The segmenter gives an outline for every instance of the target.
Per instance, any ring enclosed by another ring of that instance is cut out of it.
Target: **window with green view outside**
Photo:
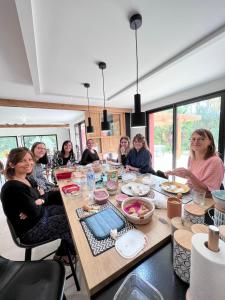
[[[56,150],[58,149],[57,144],[57,135],[26,135],[28,136],[23,136],[24,146],[30,149],[31,149],[32,145],[36,142],[42,142],[46,145],[46,149],[48,149],[48,154],[53,155]]]
[[[18,147],[17,138],[18,137],[12,136],[3,136],[5,137],[0,137],[0,159],[3,163],[5,165],[7,159],[8,153],[9,153],[11,149],[16,148]]]

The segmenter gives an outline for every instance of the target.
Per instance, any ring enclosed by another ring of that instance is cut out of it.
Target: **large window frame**
[[[199,102],[203,100],[208,100],[212,98],[221,97],[220,113],[219,128],[218,153],[219,151],[220,155],[220,156],[224,163],[225,153],[225,117],[224,119],[225,113],[225,90],[221,90],[216,92],[204,95],[186,100],[172,104],[169,104],[161,107],[146,111],[147,118],[146,135],[148,144],[150,143],[149,138],[150,134],[149,125],[149,114],[154,113],[155,113],[169,109],[173,109],[173,126],[172,155],[172,165],[174,169],[176,166],[176,151],[177,147],[176,146],[177,142],[176,138],[177,136],[177,132],[176,130],[177,126],[176,121],[177,123],[177,108],[183,105],[191,104],[194,103]]]
[[[16,142],[16,148],[17,148],[19,144],[18,141],[18,137],[16,136],[2,136],[4,135],[0,136],[0,142],[1,144],[1,139],[5,138],[4,139],[10,138],[14,138]],[[5,160],[2,158],[0,158],[0,159]],[[11,150],[10,148],[9,151]],[[6,158],[4,159],[6,160]]]
[[[58,141],[57,134],[43,134],[39,135],[35,134],[37,135],[23,135],[22,138],[24,147],[25,145],[26,147],[25,141],[26,137],[40,137],[40,139],[38,139],[38,142],[41,142],[46,143],[41,139],[44,137],[50,136],[54,136],[56,141],[56,149],[54,150],[58,151]],[[47,144],[46,146],[48,146]]]

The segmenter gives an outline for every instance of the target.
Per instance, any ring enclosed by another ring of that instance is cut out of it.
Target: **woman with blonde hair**
[[[190,140],[190,155],[188,161],[188,168],[177,168],[171,171],[166,172],[167,175],[173,175],[188,179],[187,184],[191,187],[197,188],[210,192],[220,188],[224,175],[224,168],[223,163],[216,152],[214,140],[212,133],[206,129],[196,129],[192,134]]]
[[[130,138],[127,136],[122,136],[120,139],[120,140],[117,153],[118,153],[118,162],[123,164],[125,166],[127,158],[127,156],[130,150]]]
[[[129,152],[127,156],[126,165],[126,171],[134,171],[142,173],[151,173],[155,174],[155,172],[152,168],[152,157],[147,145],[145,138],[142,134],[136,134],[133,139],[133,147]]]

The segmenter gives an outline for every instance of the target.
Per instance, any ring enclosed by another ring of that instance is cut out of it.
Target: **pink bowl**
[[[107,191],[105,190],[107,189],[96,189],[98,190],[94,190],[93,194],[94,196],[95,202],[99,204],[104,204],[108,201],[109,195]]]
[[[124,194],[121,193],[117,195],[116,194],[115,198],[119,206],[120,205],[121,205],[124,200],[128,198],[128,196]]]

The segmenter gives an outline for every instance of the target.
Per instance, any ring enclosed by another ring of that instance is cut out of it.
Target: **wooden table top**
[[[102,253],[97,256],[93,256],[87,239],[76,213],[76,209],[82,207],[85,202],[87,201],[88,193],[86,185],[82,188],[82,192],[76,196],[65,196],[61,189],[65,185],[70,184],[72,180],[60,180],[58,183],[63,200],[64,205],[77,253],[79,256],[81,266],[85,280],[87,289],[91,296],[107,285],[113,280],[136,264],[165,243],[170,239],[171,229],[170,221],[167,217],[167,209],[156,209],[151,222],[145,225],[135,225],[135,227],[143,232],[147,236],[148,242],[144,249],[134,258],[130,259],[125,259],[118,254],[114,247]],[[158,198],[166,200],[167,202],[167,197],[156,191],[154,191],[156,200]],[[110,201],[116,206],[115,196],[110,196]],[[159,221],[159,218],[165,219],[167,223]],[[210,200],[209,206],[211,208],[212,204]]]

